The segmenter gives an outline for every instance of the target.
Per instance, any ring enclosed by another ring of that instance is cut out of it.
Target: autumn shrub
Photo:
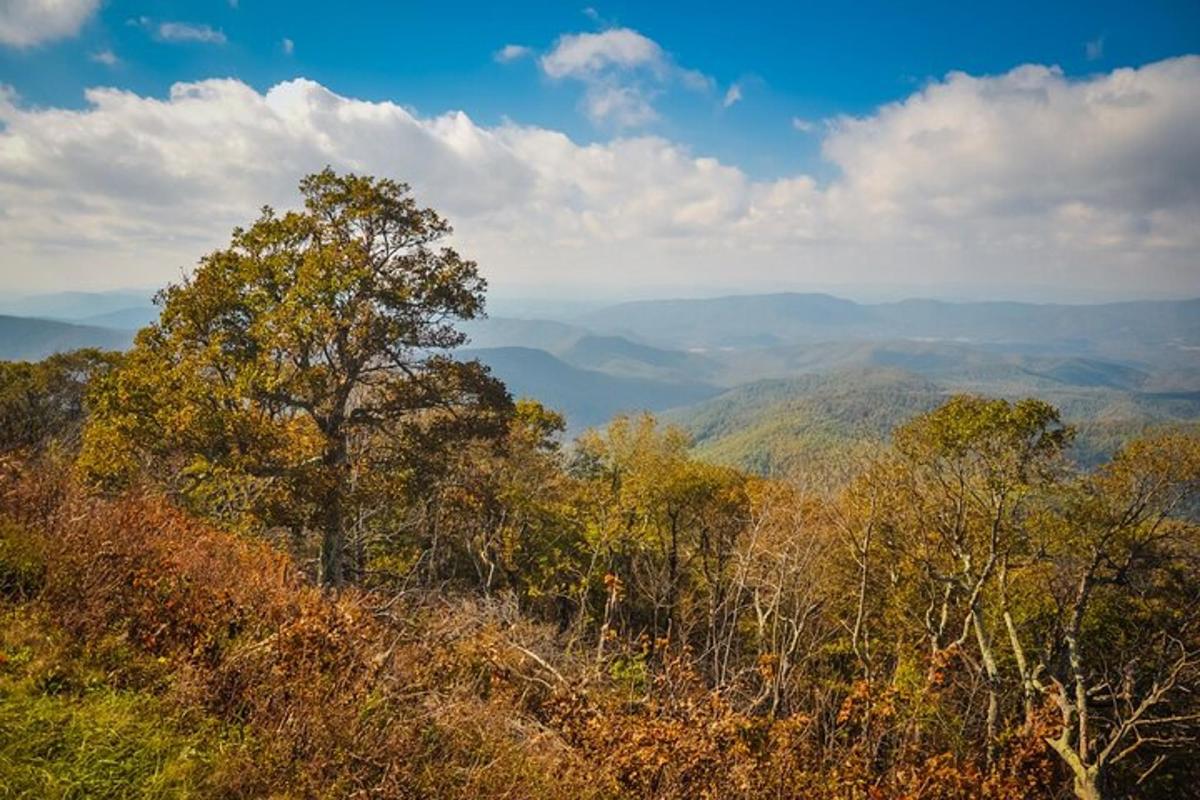
[[[488,620],[415,605],[383,614],[367,596],[347,591],[335,597],[305,583],[285,557],[265,544],[215,530],[151,494],[131,494],[115,500],[90,497],[59,476],[30,471],[11,475],[3,482],[3,508],[8,524],[34,530],[45,561],[45,578],[37,602],[75,647],[92,647],[118,682],[148,682],[135,662],[166,664],[171,677],[160,689],[166,707],[190,709],[248,734],[247,744],[228,753],[211,794],[293,797],[600,797],[611,787],[520,706],[528,690],[519,653],[498,648],[488,635]]]
[[[21,526],[0,519],[0,599],[15,601],[27,600],[35,596],[40,589],[44,578],[45,562],[33,536]]]

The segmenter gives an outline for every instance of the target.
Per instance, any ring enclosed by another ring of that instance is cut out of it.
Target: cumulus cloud
[[[627,28],[610,28],[599,33],[564,34],[539,61],[542,71],[551,79],[572,79],[582,82],[586,87],[583,109],[595,123],[612,122],[623,128],[642,124],[658,118],[651,101],[674,82],[694,91],[707,91],[713,86],[712,79],[700,72],[679,66],[658,43],[638,32]]]
[[[89,55],[89,59],[94,62],[102,64],[106,66],[114,66],[118,64],[120,60],[111,49],[106,49],[94,52]]]
[[[816,130],[818,124],[813,121],[799,117],[792,117],[791,124],[794,130],[803,133],[810,133]]]
[[[526,46],[514,44],[507,44],[494,54],[494,60],[500,63],[508,63],[529,56],[532,52],[530,48]]]
[[[837,187],[876,223],[928,240],[945,237],[947,229],[979,246],[1041,249],[1064,243],[1094,252],[1139,252],[1147,256],[1159,249],[1200,246],[1200,140],[1193,134],[1200,124],[1200,57],[1185,57],[1081,80],[1068,79],[1056,68],[1029,65],[997,77],[980,78],[958,73],[868,117],[839,119],[823,144],[823,154],[843,170]]]
[[[723,107],[728,108],[741,101],[743,97],[742,88],[740,84],[735,82],[729,86],[724,96],[722,103]]]
[[[293,40],[285,37],[281,41],[281,48],[285,55],[294,55],[295,45]]]
[[[540,60],[546,74],[553,78],[574,77],[585,79],[595,77],[611,67],[627,69],[646,66],[657,72],[665,72],[667,60],[663,50],[656,42],[635,31],[625,28],[617,28],[598,33],[586,33],[566,35],[560,37],[554,48]]]
[[[99,5],[99,0],[4,0],[0,5],[0,44],[21,48],[52,41],[76,36],[86,20],[94,14]]]
[[[495,286],[546,282],[575,287],[679,284],[736,286],[742,290],[804,282],[968,283],[1037,281],[1130,291],[1195,289],[1200,227],[1200,58],[1186,57],[1074,80],[1052,68],[1029,66],[987,78],[954,73],[866,116],[838,118],[823,128],[822,151],[836,175],[825,183],[803,174],[763,180],[662,137],[636,136],[584,145],[555,130],[517,125],[481,126],[461,111],[423,118],[397,104],[345,98],[310,80],[288,81],[262,93],[234,79],[177,84],[164,99],[113,89],[90,89],[84,109],[23,108],[10,91],[0,92],[0,235],[5,244],[4,282],[51,286],[156,284],[174,277],[265,204],[292,206],[298,177],[325,166],[400,178],[456,224],[456,245],[480,262]]]

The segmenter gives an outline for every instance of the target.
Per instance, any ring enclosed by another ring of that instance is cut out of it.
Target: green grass
[[[168,713],[154,697],[99,687],[80,694],[57,695],[25,690],[0,692],[0,798],[176,798],[209,796],[204,787],[215,756],[212,736],[204,732],[182,732],[167,720]]]
[[[181,716],[175,706],[153,692],[116,685],[99,660],[73,650],[48,618],[31,603],[15,605],[0,601],[0,800],[80,800],[96,798],[179,798],[216,796],[211,777],[219,773],[221,760],[235,745],[218,724],[197,714]]]

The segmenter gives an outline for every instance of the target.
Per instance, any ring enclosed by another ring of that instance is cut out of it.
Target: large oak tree
[[[336,173],[328,169],[302,179],[303,210],[278,214],[268,207],[248,229],[235,229],[229,246],[205,256],[192,276],[160,293],[160,321],[141,331],[125,364],[96,390],[96,415],[86,436],[83,466],[97,477],[117,480],[149,465],[169,461],[191,496],[206,498],[210,505],[239,505],[244,486],[258,485],[253,501],[268,522],[320,530],[320,578],[326,585],[339,586],[346,580],[345,543],[355,458],[398,441],[428,443],[431,416],[458,423],[510,405],[506,391],[479,363],[454,361],[446,353],[466,341],[454,323],[482,314],[485,284],[475,264],[442,243],[452,229],[434,210],[418,206],[404,183]],[[422,420],[424,436],[399,428]]]

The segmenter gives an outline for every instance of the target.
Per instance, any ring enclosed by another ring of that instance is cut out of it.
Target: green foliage
[[[22,526],[0,518],[0,598],[12,601],[28,600],[35,596],[43,583],[45,568],[45,560],[37,541]]]
[[[210,780],[227,744],[215,724],[194,713],[179,719],[178,709],[149,693],[112,686],[90,661],[66,650],[60,634],[37,612],[27,608],[5,610],[0,620],[0,798],[6,800],[118,798],[176,798],[213,796]]]
[[[86,433],[81,467],[94,480],[112,485],[127,483],[147,462],[163,465],[179,479],[175,487],[193,508],[227,519],[322,531],[322,576],[330,584],[341,585],[353,460],[376,452],[370,444],[352,453],[353,444],[374,437],[397,442],[415,419],[423,443],[460,435],[479,410],[504,410],[509,402],[504,389],[477,363],[459,363],[438,354],[465,341],[453,323],[482,313],[484,283],[475,265],[441,243],[451,228],[435,211],[418,207],[405,184],[350,175],[340,176],[327,169],[300,182],[305,210],[278,215],[268,207],[249,229],[235,229],[230,246],[205,256],[191,278],[160,293],[160,321],[141,331],[125,365],[97,387],[94,417]]]
[[[53,355],[40,362],[0,362],[0,454],[21,449],[39,451],[56,442],[69,447],[74,446],[84,420],[86,391],[89,383],[108,372],[119,360],[117,354],[88,349]]]
[[[1057,409],[1041,400],[1027,399],[1013,403],[1000,399],[990,399],[966,395],[956,395],[934,410],[917,418],[896,431],[893,438],[899,452],[906,457],[918,459],[961,459],[969,454],[998,465],[998,461],[1010,458],[1022,466],[1041,456],[1056,455],[1066,448],[1073,432],[1061,424]]]
[[[595,605],[603,605],[604,611],[596,615],[608,626],[619,617],[628,634],[688,640],[700,608],[703,594],[721,592],[738,530],[749,511],[744,477],[737,471],[696,460],[690,455],[690,439],[679,427],[660,428],[653,416],[617,417],[603,432],[591,431],[578,440],[571,470],[582,482],[580,489],[591,572],[587,580]],[[609,601],[601,603],[595,596],[600,576],[604,574]],[[632,590],[622,594],[622,585]]]

